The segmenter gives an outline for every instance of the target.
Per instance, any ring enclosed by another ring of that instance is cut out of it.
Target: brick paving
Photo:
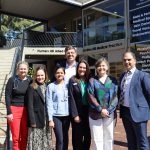
[[[114,141],[114,150],[127,150],[127,142],[125,136],[126,136],[125,133],[122,123],[121,119],[118,117],[117,122],[117,124],[115,128]],[[67,150],[72,150],[71,137],[71,127],[69,130],[69,149]],[[148,135],[150,141],[150,122],[149,120],[148,127]],[[53,132],[53,143],[55,143],[55,137]],[[2,144],[1,146],[0,144],[0,150],[1,148]],[[92,150],[92,145],[91,148],[90,150]]]
[[[126,137],[122,122],[120,118],[118,116],[117,121],[117,123],[115,128],[114,141],[114,150],[128,150],[127,148],[127,144]],[[70,127],[69,134],[69,149],[67,150],[72,150],[71,139],[71,129]],[[149,120],[148,127],[148,135],[150,141],[150,122]],[[90,150],[92,150],[92,145],[91,148]],[[54,134],[53,137],[54,139]],[[55,143],[55,138],[54,141]]]

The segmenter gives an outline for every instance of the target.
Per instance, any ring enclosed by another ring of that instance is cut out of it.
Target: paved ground
[[[115,138],[114,145],[114,150],[127,150],[127,144],[125,132],[123,127],[121,119],[118,117],[117,122],[117,124],[115,128],[115,136],[114,134]],[[71,139],[71,129],[70,127],[69,134],[69,140],[70,138],[69,145],[69,150],[72,150]],[[150,140],[150,122],[149,120],[148,127],[148,134]],[[91,145],[91,150],[92,150],[92,146]],[[53,136],[54,138],[54,135]]]
[[[115,138],[114,145],[114,150],[127,150],[127,144],[125,136],[125,132],[123,127],[121,119],[118,117],[117,122],[117,124],[115,128],[115,136],[114,134]],[[71,139],[71,129],[70,127],[69,134],[69,150],[72,150]],[[150,139],[150,122],[149,120],[148,127],[148,131],[149,141]],[[54,139],[53,143],[55,143],[55,137],[53,134],[53,141]],[[90,150],[92,150],[92,145],[91,148]],[[12,143],[11,144],[12,146]],[[1,147],[0,149],[1,150]]]

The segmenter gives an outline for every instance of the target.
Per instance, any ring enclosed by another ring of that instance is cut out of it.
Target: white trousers
[[[93,148],[93,150],[113,150],[114,134],[114,122],[115,122],[114,118],[114,114],[113,112],[110,116],[110,118],[104,118],[96,120],[94,120],[89,117],[89,121],[91,133],[92,142]]]

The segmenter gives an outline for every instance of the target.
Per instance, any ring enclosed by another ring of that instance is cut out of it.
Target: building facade
[[[142,51],[144,56],[149,54],[149,50],[150,32],[145,30],[149,30],[149,20],[150,13],[149,9],[150,2],[146,0],[136,0],[133,4],[133,1],[123,0],[105,0],[81,8],[77,7],[67,10],[62,13],[50,18],[48,22],[48,26],[45,33],[49,34],[58,33],[52,39],[53,43],[49,46],[45,46],[37,47],[32,47],[29,51],[29,47],[25,47],[24,50],[23,58],[32,63],[43,63],[47,65],[49,73],[50,73],[56,62],[64,59],[64,49],[65,45],[73,45],[77,47],[78,51],[78,59],[85,58],[89,62],[90,68],[93,74],[95,73],[94,65],[96,61],[101,57],[106,57],[110,63],[111,68],[110,69],[112,75],[118,78],[123,70],[122,59],[122,54],[129,49],[135,52],[139,58],[139,53],[137,53],[137,47],[142,48],[146,47],[143,51],[143,49],[139,50]],[[147,60],[143,59],[141,63],[141,57],[138,62],[140,69],[145,61],[145,68],[149,60],[147,56]],[[138,16],[141,10],[145,12],[142,13],[143,17],[140,21]],[[144,32],[147,37],[145,41],[140,42],[145,38],[140,37],[144,34]],[[143,26],[143,31],[141,31],[139,26]],[[141,22],[143,18],[146,22]]]

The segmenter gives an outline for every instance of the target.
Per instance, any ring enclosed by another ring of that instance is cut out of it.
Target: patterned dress
[[[27,150],[53,150],[52,141],[52,131],[51,129],[48,125],[48,121],[46,121],[46,124],[44,128],[29,128],[28,139]],[[45,99],[45,95],[46,85],[40,85],[40,87],[44,97]]]

